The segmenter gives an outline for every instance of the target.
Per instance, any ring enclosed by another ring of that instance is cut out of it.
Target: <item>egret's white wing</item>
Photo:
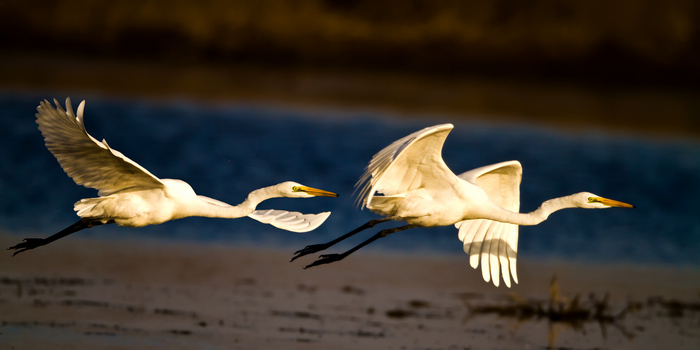
[[[499,286],[499,270],[507,287],[510,287],[510,277],[518,283],[516,265],[517,255],[518,225],[482,219],[461,221],[455,224],[459,231],[459,238],[463,243],[464,251],[470,255],[470,263],[473,268],[477,268],[481,260],[482,274],[485,281],[492,280],[495,286]],[[515,212],[519,212],[519,187],[522,176],[522,167],[518,161],[508,161],[479,168],[460,174],[459,178],[482,187],[491,201],[502,208]]]
[[[284,230],[295,232],[307,232],[315,229],[318,227],[330,216],[331,212],[325,212],[317,214],[304,214],[297,212],[292,212],[281,210],[255,210],[247,216],[263,223],[271,225]]]
[[[453,124],[443,124],[420,130],[394,142],[376,154],[369,163],[365,172],[355,186],[360,189],[357,199],[357,205],[367,206],[376,192],[389,196],[400,194],[410,190],[425,188],[438,189],[452,185],[457,180],[455,175],[444,162],[441,155],[442,147],[447,136],[453,128]]]
[[[100,196],[106,196],[120,191],[127,190],[155,188],[164,187],[163,183],[155,176],[142,167],[119,152],[110,148],[104,140],[100,142],[88,134],[83,123],[83,112],[86,101],[82,101],[77,110],[77,116],[73,113],[70,98],[67,98],[65,112],[54,98],[55,108],[46,100],[42,101],[37,108],[37,123],[41,132],[45,139],[46,146],[57,159],[63,169],[77,184],[98,190]]]

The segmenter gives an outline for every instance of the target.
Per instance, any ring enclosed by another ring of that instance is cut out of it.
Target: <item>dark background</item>
[[[78,0],[56,1],[0,1],[0,73],[4,89],[57,90],[138,96],[185,96],[190,98],[395,109],[412,113],[435,112],[481,119],[539,123],[577,129],[590,126],[655,135],[698,137],[700,127],[700,2],[679,0],[465,1],[454,0],[372,1],[305,0],[101,1]]]
[[[141,58],[182,62],[204,62],[251,63],[282,67],[313,66],[389,70],[443,74],[471,74],[542,79],[558,79],[631,84],[665,84],[697,87],[700,76],[700,4],[694,1],[628,0],[531,1],[389,0],[380,1],[360,0],[267,0],[231,1],[215,0],[193,1],[3,1],[0,10],[0,29],[3,33],[3,50],[15,50],[117,57],[127,59]]]

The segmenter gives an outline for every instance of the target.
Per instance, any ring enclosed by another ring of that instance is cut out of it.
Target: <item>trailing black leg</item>
[[[352,231],[336,239],[324,244],[316,244],[307,246],[301,250],[295,252],[295,256],[290,260],[290,262],[300,257],[327,249],[335,244],[352,236],[359,232],[369,228],[373,227],[377,224],[388,221],[393,220],[398,218],[390,217],[386,217],[384,218],[371,220],[363,225]]]
[[[404,226],[383,230],[378,233],[367,240],[363,242],[351,249],[341,254],[333,254],[321,255],[318,260],[307,266],[303,268],[305,269],[311,267],[334,262],[339,261],[343,259],[352,253],[378,239],[386,236],[393,233],[417,227],[419,227],[414,225],[408,225]]]
[[[42,246],[50,243],[66,236],[84,229],[104,224],[98,220],[82,219],[57,233],[46,238],[26,238],[20,243],[7,249],[10,250],[16,250],[13,255],[14,256],[22,252]],[[107,224],[114,223],[111,219]]]

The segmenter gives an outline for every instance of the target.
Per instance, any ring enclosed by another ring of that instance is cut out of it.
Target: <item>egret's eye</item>
[[[301,191],[301,187],[297,186],[293,186],[292,189],[293,192],[297,192]]]
[[[589,204],[590,203],[600,202],[599,201],[597,198],[593,197],[589,197],[588,200]]]

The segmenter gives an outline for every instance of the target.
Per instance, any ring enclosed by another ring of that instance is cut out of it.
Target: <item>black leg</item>
[[[363,225],[352,231],[336,239],[324,244],[316,244],[307,246],[301,250],[294,252],[295,256],[290,260],[290,262],[300,257],[327,249],[335,244],[352,236],[359,232],[369,228],[373,227],[377,224],[388,221],[398,219],[394,217],[386,217],[384,218],[371,220]]]
[[[84,229],[103,224],[100,220],[81,219],[77,222],[57,233],[44,239],[38,238],[26,238],[20,243],[7,249],[10,250],[16,250],[13,255],[14,256],[22,252],[42,246],[50,243],[66,236]],[[115,223],[111,220],[106,223]]]
[[[341,254],[333,254],[321,255],[318,260],[307,266],[303,268],[305,269],[311,267],[334,262],[339,261],[343,259],[352,253],[378,239],[386,236],[393,233],[417,227],[419,227],[415,225],[407,225],[381,231],[369,239],[363,242],[351,249]]]

